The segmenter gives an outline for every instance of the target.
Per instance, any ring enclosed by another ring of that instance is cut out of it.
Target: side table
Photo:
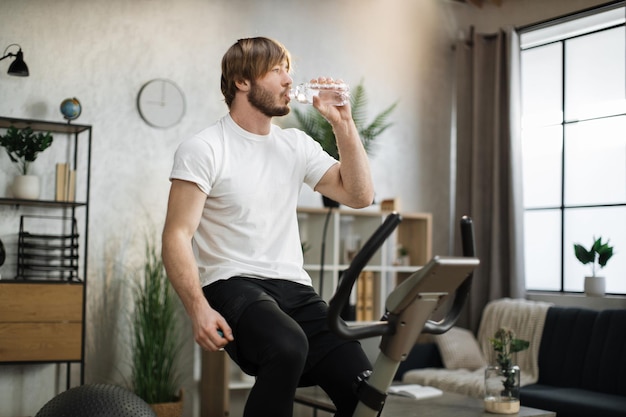
[[[479,399],[448,392],[444,392],[442,396],[419,400],[393,395],[389,395],[380,417],[495,417],[495,414],[487,413],[484,409],[483,401]],[[336,410],[333,404],[323,390],[318,387],[298,388],[294,402],[312,407],[315,410],[320,410],[332,413]],[[521,406],[519,413],[514,416],[522,417],[557,417],[555,412]]]

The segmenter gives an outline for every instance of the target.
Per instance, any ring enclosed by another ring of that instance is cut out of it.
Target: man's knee
[[[307,336],[299,325],[278,308],[273,302],[260,302],[249,307],[240,319],[238,331],[235,336],[238,341],[240,348],[251,361],[257,363],[261,366],[266,365],[283,368],[282,364],[299,369],[305,363],[309,349]]]
[[[302,331],[292,331],[285,334],[281,337],[277,337],[260,352],[261,363],[275,362],[279,362],[287,366],[298,368],[303,367],[307,357],[309,348],[306,336]]]

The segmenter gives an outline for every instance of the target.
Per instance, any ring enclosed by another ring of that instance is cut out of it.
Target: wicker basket
[[[150,406],[154,412],[158,417],[181,417],[183,413],[183,391],[181,390],[177,399],[175,402],[159,403],[154,404],[150,404]]]

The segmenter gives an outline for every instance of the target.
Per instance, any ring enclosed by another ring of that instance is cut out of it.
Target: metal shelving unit
[[[18,256],[17,279],[31,280],[36,279],[47,279],[67,281],[81,281],[78,275],[79,269],[79,236],[76,218],[49,216],[34,216],[22,215],[20,219],[20,228],[18,236]],[[59,233],[50,234],[28,232],[28,219],[39,219],[57,223],[60,228]]]
[[[56,142],[66,140],[66,157],[68,166],[82,176],[80,189],[76,190],[76,201],[32,200],[0,197],[0,205],[13,207],[16,211],[21,212],[28,207],[28,214],[21,215],[18,239],[18,249],[17,276],[12,280],[4,279],[0,281],[0,347],[0,364],[67,363],[67,389],[71,386],[71,363],[80,363],[80,384],[84,384],[85,331],[90,183],[92,134],[92,126],[67,123],[5,117],[0,117],[0,129],[30,127],[36,132],[49,132],[53,134]],[[57,232],[51,233],[47,230],[41,230],[36,226],[26,226],[25,221],[30,218],[51,219],[62,223]],[[80,213],[80,221],[75,220]]]

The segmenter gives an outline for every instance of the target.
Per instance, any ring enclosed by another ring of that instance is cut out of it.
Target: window
[[[616,253],[599,275],[606,276],[607,293],[626,295],[626,11],[623,1],[606,7],[549,23],[520,30],[522,101],[522,151],[525,221],[525,250],[526,286],[528,290],[582,292],[584,276],[591,275],[591,265],[581,265],[574,256],[573,244],[578,242],[589,249],[594,238],[610,239]]]

